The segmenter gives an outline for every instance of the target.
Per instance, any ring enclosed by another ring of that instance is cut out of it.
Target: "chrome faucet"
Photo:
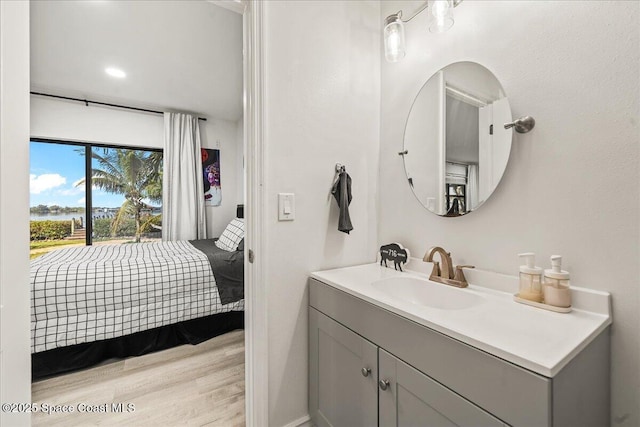
[[[453,264],[450,253],[446,252],[442,247],[433,247],[428,250],[423,259],[424,262],[431,262],[434,264],[433,269],[429,278],[430,280],[452,286],[463,288],[469,286],[463,272],[463,268],[474,268],[474,266],[468,265],[462,265],[456,266],[454,274]],[[440,263],[436,261],[433,261],[433,257],[436,253],[440,254],[442,264],[442,268],[440,268]]]

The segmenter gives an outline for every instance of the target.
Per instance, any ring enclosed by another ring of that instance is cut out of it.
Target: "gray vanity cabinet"
[[[315,426],[412,426],[499,426],[510,425],[518,427],[604,427],[609,425],[609,335],[607,330],[599,335],[553,378],[543,376],[501,359],[314,279],[309,279],[309,286],[309,397],[310,415]]]
[[[340,426],[365,427],[377,425],[377,347],[363,338],[326,316],[311,308],[309,312],[310,332],[310,368],[312,372],[310,376],[310,411],[314,424],[319,427],[331,426],[336,427]]]
[[[406,427],[427,426],[450,427],[466,426],[481,427],[504,427],[505,424],[427,376],[382,349],[379,349],[379,376],[382,386],[386,389],[379,391],[379,427]]]
[[[329,426],[398,427],[435,426],[442,427],[504,427],[503,423],[420,372],[313,308],[309,308],[310,354],[310,412],[314,425],[321,427]]]

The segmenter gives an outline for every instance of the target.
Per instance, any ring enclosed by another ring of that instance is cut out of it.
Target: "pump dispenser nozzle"
[[[568,272],[561,269],[562,263],[562,256],[558,255],[553,255],[549,258],[551,259],[551,264],[552,268],[545,271],[545,277],[558,280],[567,280],[568,282],[570,276]]]
[[[526,253],[522,253],[517,256],[524,259],[525,265],[520,265],[520,271],[524,273],[531,274],[535,274],[537,275],[542,274],[542,269],[535,266],[535,253],[530,252]]]

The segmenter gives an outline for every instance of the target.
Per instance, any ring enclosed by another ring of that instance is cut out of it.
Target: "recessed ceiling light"
[[[113,77],[120,78],[124,78],[126,77],[126,73],[122,70],[117,68],[111,67],[105,68],[105,72],[109,75]]]

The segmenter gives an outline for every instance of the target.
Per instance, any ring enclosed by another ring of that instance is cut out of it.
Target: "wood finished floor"
[[[32,403],[58,405],[70,405],[77,409],[74,413],[43,414],[39,412],[31,415],[33,426],[196,426],[245,426],[244,369],[244,331],[234,331],[194,346],[186,345],[159,352],[114,362],[82,371],[39,381],[32,383]],[[78,413],[77,406],[82,403],[92,405],[108,405],[109,413]],[[118,413],[111,412],[111,403],[135,404],[135,411]]]

